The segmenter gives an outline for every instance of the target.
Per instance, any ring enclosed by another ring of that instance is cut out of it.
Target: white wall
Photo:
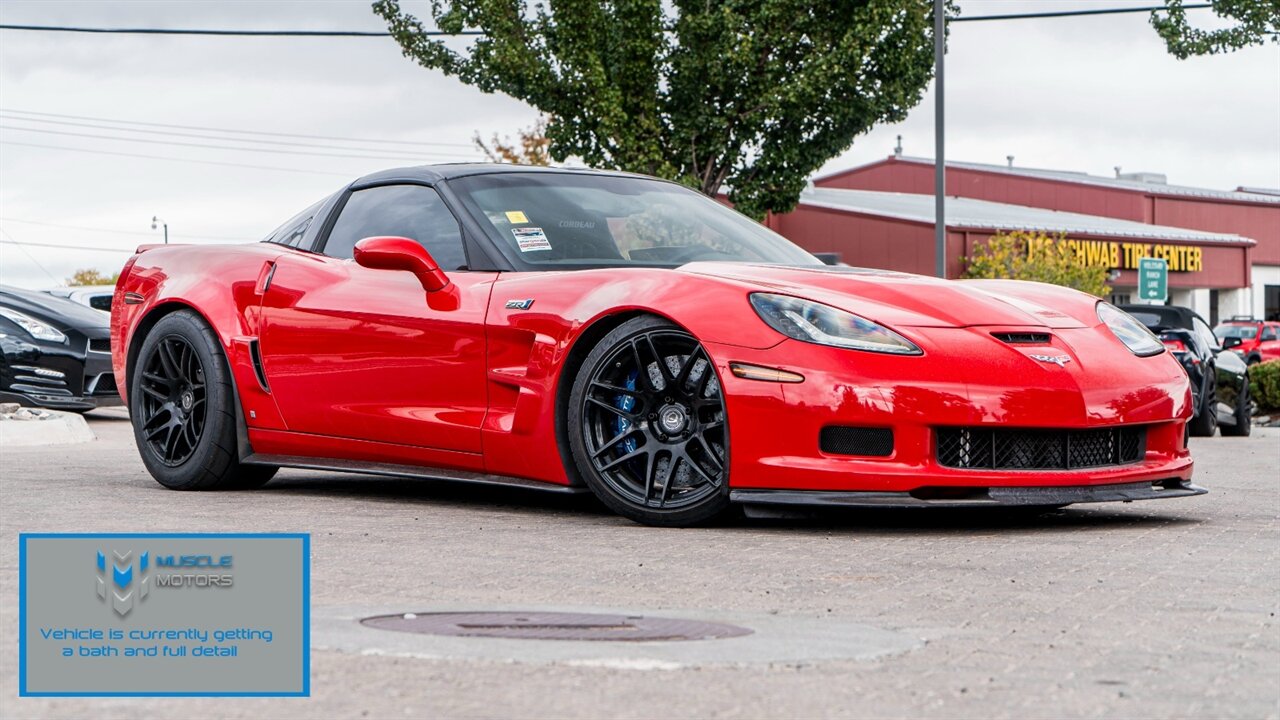
[[[1255,265],[1251,268],[1251,315],[1256,318],[1263,319],[1265,315],[1265,298],[1264,285],[1280,285],[1280,266]]]

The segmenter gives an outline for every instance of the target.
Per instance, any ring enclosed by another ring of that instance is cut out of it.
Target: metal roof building
[[[1067,171],[951,161],[947,165],[947,273],[957,278],[975,245],[1000,232],[1023,230],[1065,235],[1080,249],[1081,262],[1106,263],[1119,275],[1113,283],[1117,300],[1125,301],[1136,286],[1136,257],[1169,257],[1170,302],[1195,308],[1208,319],[1245,313],[1261,317],[1280,313],[1280,191],[1263,188],[1212,189],[1170,184],[1158,173],[1119,173],[1113,178]],[[880,161],[819,177],[803,194],[795,211],[766,219],[769,226],[813,252],[838,252],[844,262],[928,274],[933,273],[933,160],[896,155]]]

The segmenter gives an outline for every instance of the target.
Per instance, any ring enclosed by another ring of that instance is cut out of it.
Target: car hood
[[[1080,312],[1080,308],[1092,308],[1092,302],[1081,302],[1082,296],[1069,303],[1046,303],[1044,297],[1018,292],[1018,286],[1043,287],[1025,283],[947,280],[890,271],[847,267],[794,267],[723,263],[692,263],[682,267],[680,271],[748,284],[765,291],[807,298],[840,308],[885,325],[907,327],[1032,326],[1051,328],[1078,328],[1096,325],[1098,321]],[[1050,292],[1061,293],[1063,289],[1055,288]]]
[[[30,316],[60,330],[78,330],[86,333],[93,337],[105,337],[109,332],[110,318],[108,314],[78,303],[41,292],[34,292],[6,286],[0,290],[0,304]]]

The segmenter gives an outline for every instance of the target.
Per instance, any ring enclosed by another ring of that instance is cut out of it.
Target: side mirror
[[[409,238],[389,236],[367,237],[356,243],[353,252],[354,259],[360,266],[372,269],[399,270],[411,272],[417,277],[424,290],[430,293],[445,289],[451,282],[431,256],[420,244]]]
[[[1238,346],[1242,344],[1242,339],[1238,337],[1226,337],[1221,342],[1222,349],[1229,349]]]

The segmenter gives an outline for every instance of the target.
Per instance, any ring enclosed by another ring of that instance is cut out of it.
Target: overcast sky
[[[212,242],[259,239],[298,210],[366,171],[422,162],[480,159],[469,143],[474,132],[510,134],[534,121],[537,111],[506,96],[487,95],[409,62],[390,38],[311,39],[77,35],[0,30],[0,282],[36,287],[59,283],[77,268],[118,269],[136,244],[161,239],[149,226],[153,214],[168,220],[173,241]],[[947,146],[950,159],[1001,163],[1011,154],[1019,165],[1113,175],[1114,170],[1164,172],[1173,183],[1217,188],[1280,187],[1280,46],[1254,47],[1228,55],[1177,61],[1168,55],[1143,14],[955,24],[947,60]],[[73,2],[0,0],[0,18],[4,23],[97,26],[384,30],[365,2]],[[932,92],[903,124],[875,128],[823,169],[830,171],[887,157],[900,133],[907,155],[933,156]],[[275,136],[276,143],[233,143],[273,152],[238,151],[192,145],[231,145],[227,133],[152,127],[152,131],[216,136],[221,139],[105,130],[101,121],[25,114],[38,113],[226,129],[423,143],[352,143]],[[1151,0],[960,0],[962,15],[1152,4]],[[29,247],[14,242],[95,247],[101,251]],[[1213,25],[1209,10],[1189,11],[1196,22]],[[101,139],[85,135],[130,136],[143,142]],[[426,3],[404,3],[426,17]],[[341,147],[377,148],[374,154]]]

